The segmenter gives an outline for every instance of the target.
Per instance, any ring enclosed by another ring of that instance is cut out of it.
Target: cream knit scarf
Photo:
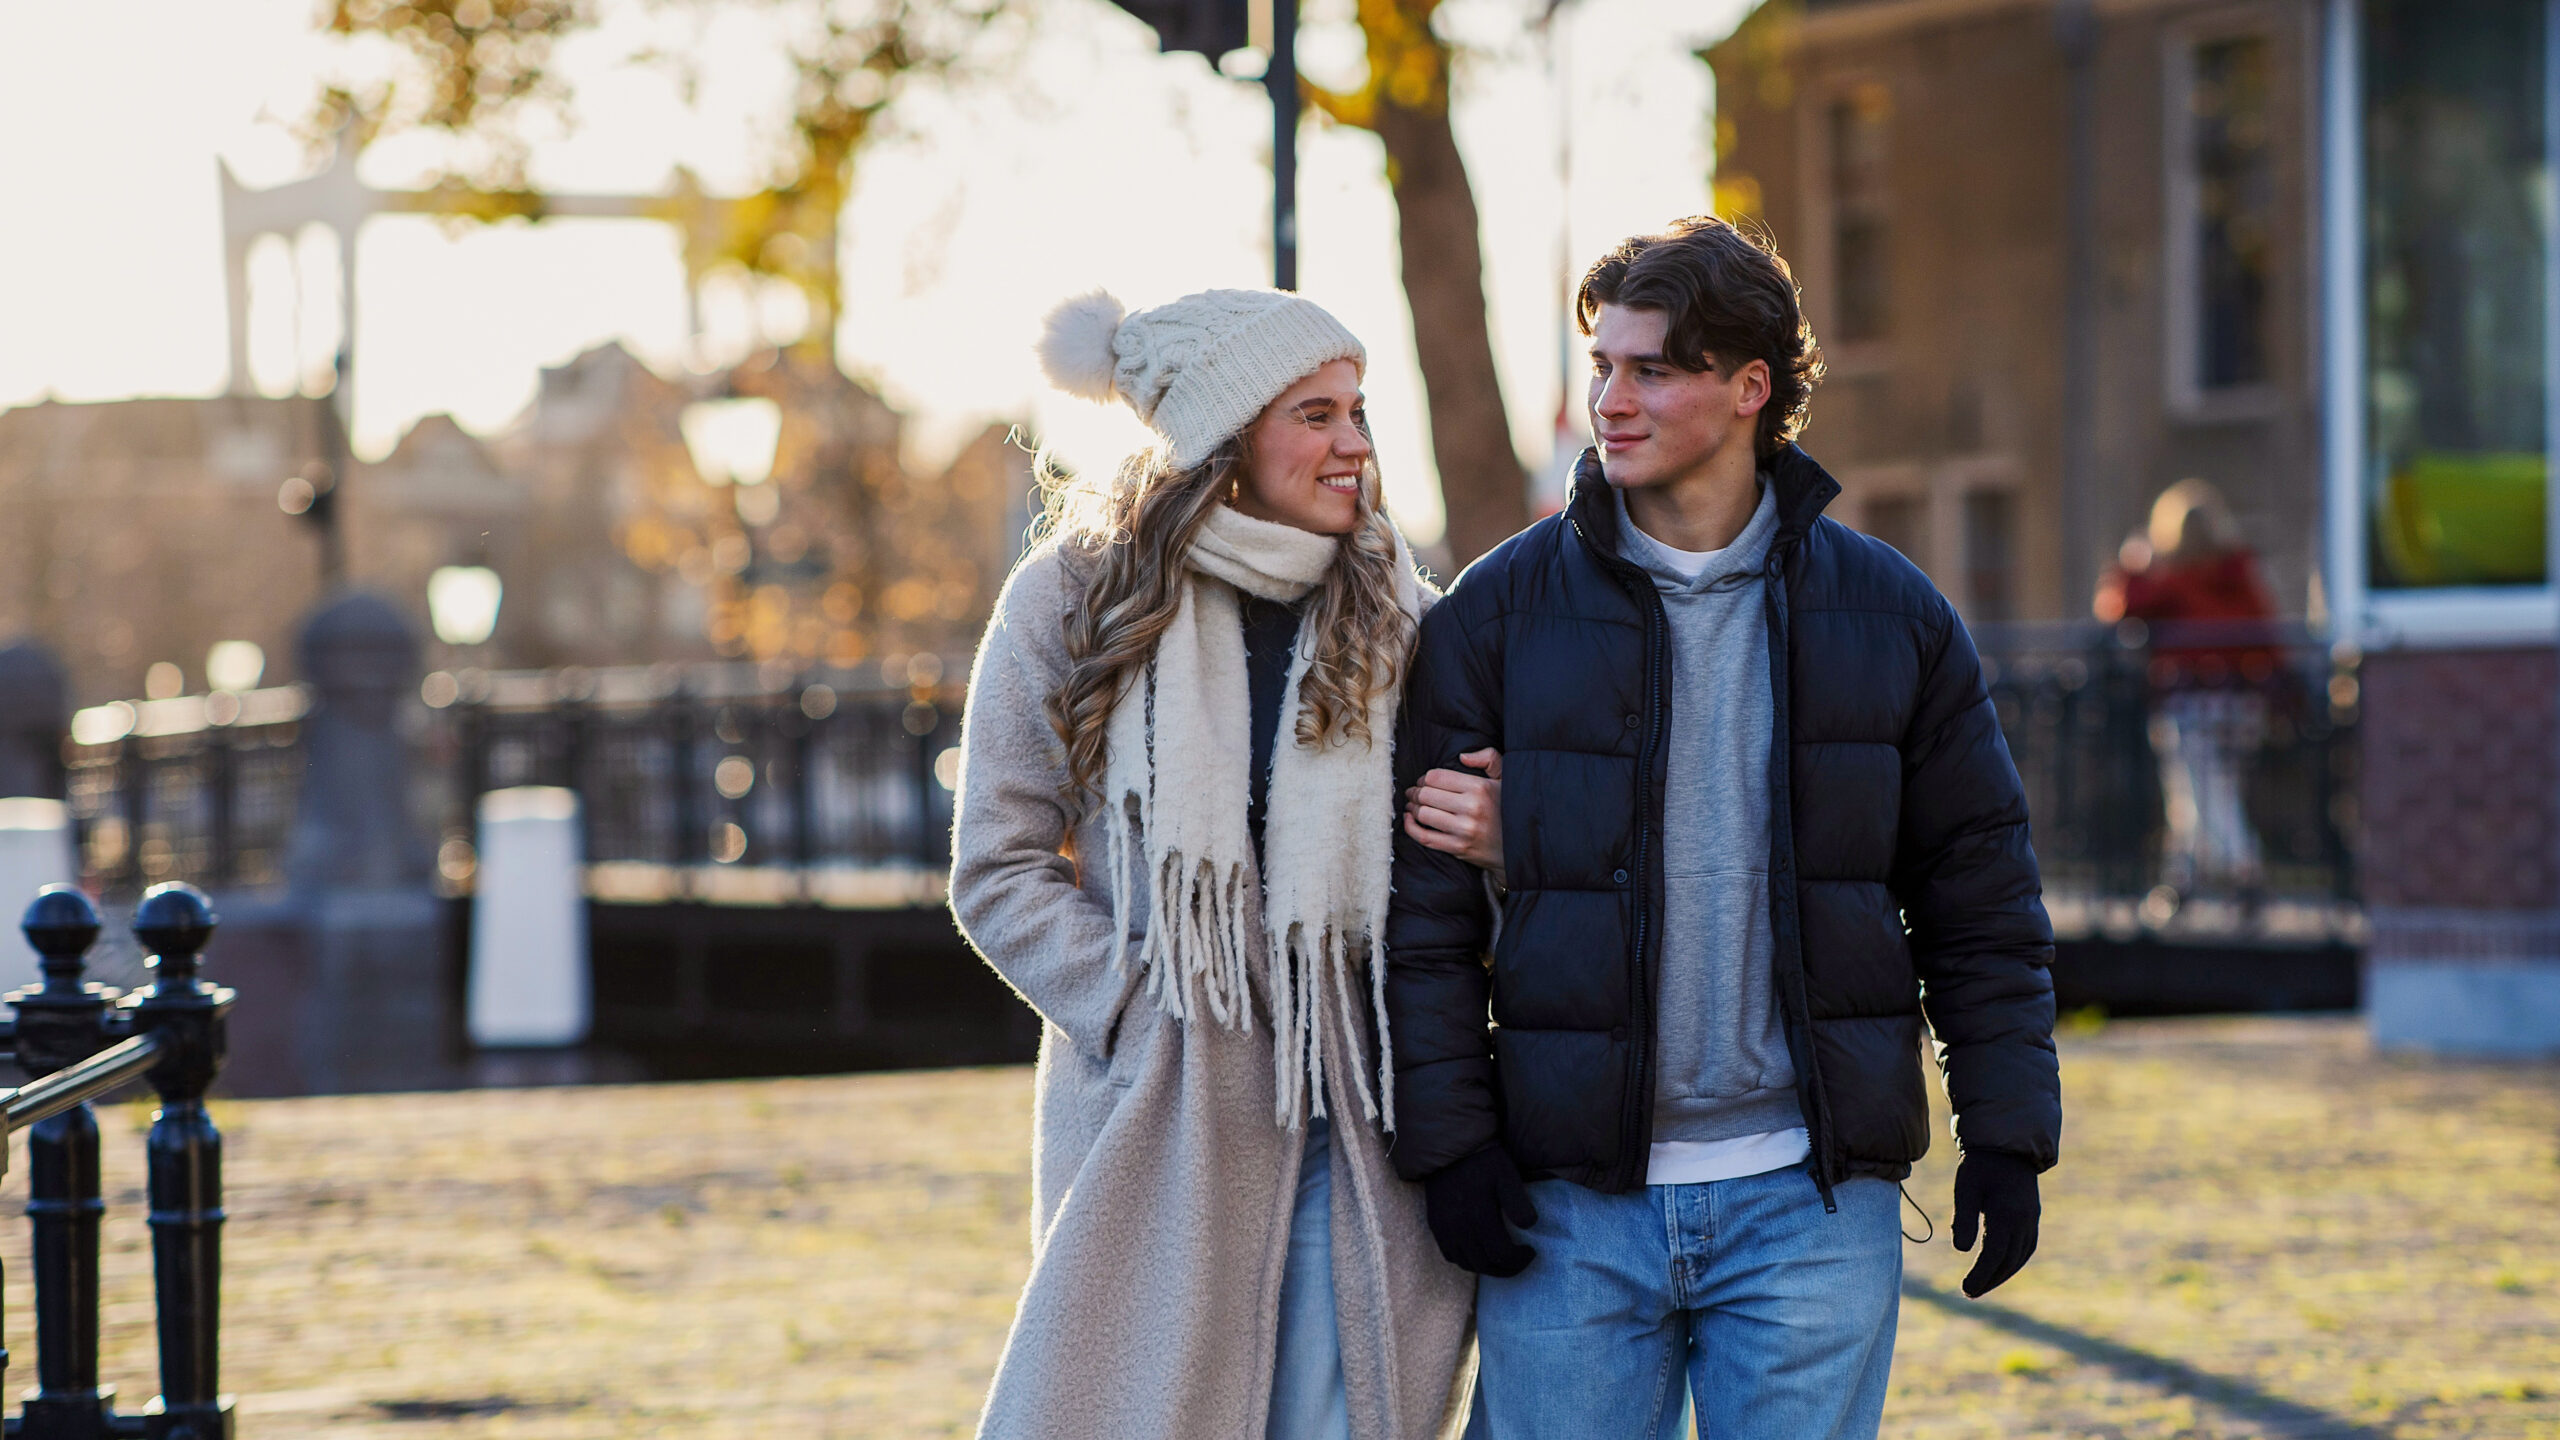
[[[1289,666],[1268,792],[1262,869],[1262,935],[1244,934],[1253,844],[1246,817],[1251,746],[1248,684],[1237,592],[1292,603],[1316,588],[1341,541],[1219,507],[1213,511],[1186,558],[1192,574],[1175,618],[1108,721],[1105,790],[1115,916],[1125,937],[1141,862],[1150,915],[1137,961],[1154,1002],[1179,1020],[1205,1019],[1249,1034],[1255,1025],[1248,975],[1257,956],[1268,969],[1279,1124],[1295,1131],[1308,1113],[1325,1115],[1323,1064],[1327,1054],[1359,1054],[1359,994],[1368,989],[1380,1040],[1380,1082],[1375,1092],[1355,1064],[1352,1079],[1366,1115],[1394,1127],[1382,959],[1395,810],[1391,752],[1400,687],[1391,686],[1370,701],[1369,742],[1348,738],[1311,748],[1296,740],[1297,698],[1312,651],[1303,635]],[[1396,602],[1418,618],[1423,587],[1399,535]]]

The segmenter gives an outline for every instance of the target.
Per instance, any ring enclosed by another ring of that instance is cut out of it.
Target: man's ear
[[[1736,387],[1735,412],[1738,418],[1752,418],[1757,416],[1770,400],[1772,392],[1770,369],[1766,361],[1756,358],[1745,362],[1735,374]]]

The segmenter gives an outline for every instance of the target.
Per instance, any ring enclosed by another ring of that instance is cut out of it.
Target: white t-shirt
[[[1797,1127],[1715,1141],[1660,1141],[1650,1146],[1646,1185],[1696,1184],[1756,1175],[1802,1163],[1810,1156],[1809,1134],[1805,1127]]]
[[[1629,517],[1629,530],[1661,564],[1691,581],[1695,581],[1721,551],[1690,551],[1674,548],[1648,534]]]

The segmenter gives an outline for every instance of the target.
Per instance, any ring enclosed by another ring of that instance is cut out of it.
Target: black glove
[[[1960,1161],[1954,1181],[1953,1245],[1960,1252],[1972,1251],[1979,1223],[1984,1250],[1961,1284],[1965,1295],[1977,1299],[2009,1279],[2027,1264],[2037,1246],[2041,1210],[2036,1169],[2029,1161],[2000,1151],[1967,1152]]]
[[[1519,1274],[1535,1257],[1537,1251],[1513,1238],[1506,1223],[1525,1227],[1536,1223],[1537,1211],[1513,1162],[1498,1144],[1488,1144],[1424,1179],[1427,1221],[1444,1257],[1452,1264],[1479,1274],[1503,1279]]]

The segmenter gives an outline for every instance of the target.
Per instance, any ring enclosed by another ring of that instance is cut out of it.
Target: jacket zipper
[[[1791,1020],[1800,1035],[1811,1168],[1827,1214],[1836,1212],[1834,1162],[1829,1150],[1826,1092],[1822,1082],[1806,996],[1800,913],[1795,894],[1796,874],[1792,820],[1792,719],[1787,690],[1791,680],[1791,617],[1786,594],[1786,563],[1793,546],[1783,545],[1773,550],[1764,580],[1768,588],[1773,721],[1770,794],[1773,871],[1782,859],[1786,893],[1780,894],[1773,874],[1772,907],[1783,910],[1786,924],[1779,948],[1788,970],[1781,987],[1782,1003],[1793,1012]]]

